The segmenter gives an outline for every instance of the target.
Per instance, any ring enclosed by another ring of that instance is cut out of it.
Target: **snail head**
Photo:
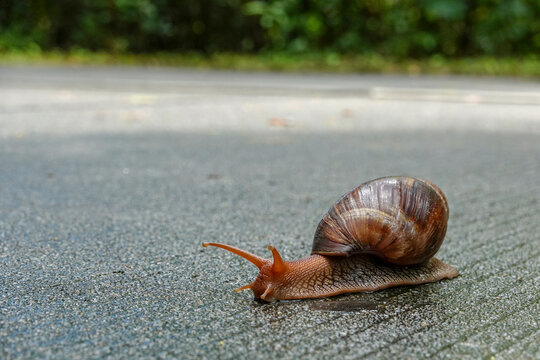
[[[232,246],[218,243],[211,243],[203,242],[202,247],[213,246],[218,247],[229,251],[253,263],[260,271],[254,282],[251,283],[234,290],[238,292],[248,289],[252,290],[256,299],[261,299],[265,301],[273,301],[277,298],[278,284],[280,284],[288,270],[288,265],[282,258],[277,250],[272,246],[268,246],[268,248],[272,253],[274,259],[265,259],[249,252]]]

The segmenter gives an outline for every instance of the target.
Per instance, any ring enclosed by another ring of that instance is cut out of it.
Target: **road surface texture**
[[[303,75],[197,71],[143,68],[77,68],[1,67],[0,76],[0,359],[47,358],[62,359],[111,358],[252,359],[463,358],[538,359],[540,355],[540,236],[540,83],[524,80],[451,77],[415,77],[360,75]],[[405,174],[430,179],[445,191],[452,211],[446,239],[437,256],[459,269],[460,277],[438,283],[323,299],[262,304],[253,300],[251,292],[233,293],[233,289],[251,282],[258,272],[252,264],[220,249],[201,247],[203,241],[225,242],[268,257],[267,245],[273,244],[287,260],[308,256],[316,225],[327,210],[344,192],[369,179],[392,174]]]

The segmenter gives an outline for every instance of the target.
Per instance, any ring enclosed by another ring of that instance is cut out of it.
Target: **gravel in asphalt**
[[[126,92],[104,90],[94,85],[92,103],[72,86],[50,80],[50,86],[26,83],[4,67],[0,84],[2,94],[19,94],[1,103],[0,176],[0,358],[216,358],[222,359],[373,358],[539,358],[540,275],[539,271],[540,145],[537,105],[452,102],[437,100],[380,100],[363,96],[329,100],[302,93],[287,99],[273,95],[277,103],[295,102],[289,113],[322,124],[301,127],[287,116],[275,116],[266,95],[225,94],[209,90],[208,100],[198,91],[188,117],[200,112],[212,119],[206,124],[221,123],[212,103],[234,98],[236,102],[221,108],[229,119],[240,118],[239,122],[219,127],[174,127],[171,121],[143,125],[135,131],[117,113],[140,105],[148,108],[150,122],[173,105],[161,105],[161,93],[152,92],[157,100],[151,104],[133,104]],[[258,272],[252,264],[220,249],[201,247],[202,241],[221,241],[269,257],[268,244],[274,245],[287,260],[308,256],[317,222],[341,195],[366,180],[395,173],[431,179],[446,192],[451,213],[447,237],[437,256],[457,268],[461,276],[449,281],[323,299],[262,304],[253,300],[250,292],[234,293],[233,289],[251,282]],[[427,123],[441,121],[441,126],[381,127],[343,126],[339,119],[399,118],[400,104]],[[237,104],[248,103],[260,124],[247,129],[236,125],[249,123]],[[486,120],[487,113],[502,119],[494,129],[468,123]],[[111,111],[114,125],[90,116],[93,111]],[[462,108],[462,118],[453,123],[449,116]],[[336,126],[325,120],[328,113],[336,114]],[[63,91],[67,100],[49,101]],[[349,107],[365,103],[366,113]],[[511,122],[501,118],[501,113],[514,115]],[[510,83],[508,92],[517,91],[519,84]],[[527,82],[522,90],[535,95]],[[484,83],[465,79],[481,89]],[[301,107],[322,102],[324,107]],[[433,80],[435,89],[447,88]],[[26,125],[13,121],[26,117]],[[182,76],[171,70],[171,79]],[[33,70],[45,77],[47,70]]]

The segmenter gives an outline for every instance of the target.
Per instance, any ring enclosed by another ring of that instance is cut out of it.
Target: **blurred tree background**
[[[212,54],[225,52],[240,53],[270,52],[296,54],[319,52],[338,54],[374,54],[398,59],[411,58],[418,59],[435,56],[450,58],[485,56],[532,56],[536,58],[540,52],[540,0],[277,0],[259,1],[237,0],[60,0],[1,0],[0,5],[0,51],[66,51],[81,50],[143,54],[159,52]]]

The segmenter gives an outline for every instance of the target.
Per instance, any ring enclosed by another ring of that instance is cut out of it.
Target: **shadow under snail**
[[[266,259],[232,246],[216,243],[202,243],[204,247],[213,246],[225,249],[252,262],[260,271],[255,281],[234,291],[238,292],[250,288],[255,298],[270,302],[278,300],[317,298],[355,292],[379,290],[394,286],[423,284],[456,277],[458,273],[452,266],[433,257],[441,245],[446,232],[449,213],[447,201],[442,191],[429,181],[408,177],[383,177],[362,184],[346,194],[334,204],[320,222],[315,233],[311,256],[298,260],[284,261],[274,246],[268,246],[274,259]]]

